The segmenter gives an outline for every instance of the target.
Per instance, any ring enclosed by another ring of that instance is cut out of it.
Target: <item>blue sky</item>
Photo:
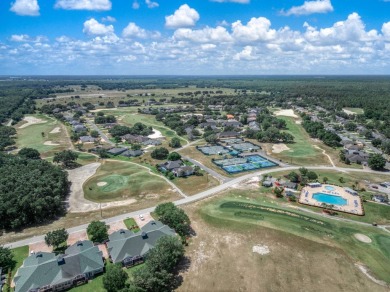
[[[248,74],[390,74],[390,0],[278,0],[274,1],[256,0],[199,0],[193,1],[163,0],[0,0],[1,19],[0,44],[0,74],[122,74],[141,75],[172,74],[177,75]]]

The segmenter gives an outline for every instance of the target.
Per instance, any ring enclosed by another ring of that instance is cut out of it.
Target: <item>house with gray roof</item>
[[[130,157],[135,157],[140,156],[144,153],[143,152],[142,150],[128,150],[120,154],[121,156]]]
[[[108,149],[108,154],[114,155],[115,156],[119,155],[128,150],[129,149],[125,148],[121,147],[123,148],[113,148],[109,150]]]
[[[114,263],[121,263],[125,266],[131,266],[139,262],[142,262],[150,250],[154,248],[159,239],[164,236],[175,236],[175,231],[167,226],[158,221],[151,221],[144,226],[143,226],[139,232],[135,233],[129,230],[120,230],[113,233],[109,236],[109,242],[106,244],[110,259]]]
[[[141,143],[144,145],[147,145],[158,146],[162,144],[162,142],[160,140],[156,139],[149,139]]]
[[[171,171],[175,169],[180,168],[183,164],[181,160],[177,160],[175,161],[168,161],[159,165],[161,169],[165,170],[166,171]]]
[[[184,177],[189,176],[194,174],[194,168],[190,166],[181,166],[183,167],[176,168],[172,171],[176,177]]]
[[[24,260],[23,264],[18,270],[14,278],[15,288],[15,292],[52,291],[62,291],[86,282],[98,274],[104,272],[104,267],[103,254],[96,245],[95,247],[91,241],[86,240],[77,242],[65,250],[65,254],[57,255],[53,253],[43,252],[34,253]]]
[[[81,143],[85,143],[94,142],[96,141],[96,139],[90,136],[82,136],[79,138]]]

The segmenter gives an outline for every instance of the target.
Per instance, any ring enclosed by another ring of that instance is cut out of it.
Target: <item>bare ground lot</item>
[[[374,283],[359,271],[349,257],[340,249],[331,247],[283,232],[258,226],[251,228],[236,224],[222,226],[206,223],[197,209],[205,202],[200,202],[184,208],[189,213],[196,236],[192,239],[186,252],[190,262],[188,270],[182,273],[183,282],[178,291],[314,291],[387,291],[387,289]],[[269,247],[269,253],[264,255],[253,252],[253,247],[259,245]]]

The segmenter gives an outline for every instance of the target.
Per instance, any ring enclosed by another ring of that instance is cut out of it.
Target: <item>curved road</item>
[[[265,174],[283,171],[298,170],[301,166],[289,166],[275,169],[269,169],[247,174],[243,176],[235,178],[211,189],[201,192],[195,195],[178,200],[173,202],[176,205],[185,205],[209,197],[227,189],[236,184],[240,183],[253,177]],[[149,213],[154,211],[155,207],[151,207],[145,209],[132,212],[101,220],[107,224],[125,219],[131,217],[139,216],[141,214]],[[344,168],[328,166],[322,166],[312,167],[308,166],[307,169],[316,170],[335,170],[343,172],[378,173],[388,175],[390,176],[390,172],[383,173],[371,170],[357,169]],[[7,247],[14,248],[23,246],[42,241],[44,240],[44,235],[37,236],[4,245]],[[88,224],[78,226],[67,229],[70,234],[84,230],[87,228]],[[357,221],[345,219],[341,221],[357,223]],[[369,226],[372,224],[360,222],[358,224]],[[341,219],[339,218],[327,217],[334,219]]]

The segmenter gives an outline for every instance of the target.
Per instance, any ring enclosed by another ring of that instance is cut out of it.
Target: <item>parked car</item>
[[[144,221],[144,217],[141,213],[139,216],[139,217],[140,220]]]
[[[377,189],[378,189],[378,186],[376,185],[371,185],[372,188]]]

